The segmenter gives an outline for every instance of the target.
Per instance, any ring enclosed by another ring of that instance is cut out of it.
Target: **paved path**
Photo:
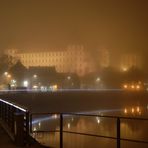
[[[21,148],[16,146],[15,145],[13,142],[7,134],[3,129],[0,124],[0,148]],[[44,147],[38,144],[34,144],[30,146],[26,146],[26,147],[33,148],[42,148]]]
[[[6,133],[0,125],[0,147],[3,148],[16,148],[16,147],[12,141]]]

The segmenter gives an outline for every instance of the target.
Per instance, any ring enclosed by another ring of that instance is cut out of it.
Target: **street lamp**
[[[97,77],[96,82],[100,82],[101,78],[100,80],[100,77]]]
[[[8,74],[8,72],[4,72],[4,75],[7,76]]]
[[[69,80],[72,78],[69,76],[66,78]]]
[[[37,78],[37,75],[35,74],[34,73],[33,78]]]
[[[11,75],[9,74],[6,76],[9,78],[11,78]]]

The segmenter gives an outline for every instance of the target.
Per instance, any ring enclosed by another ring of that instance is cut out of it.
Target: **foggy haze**
[[[101,47],[110,49],[112,51],[117,53],[124,52],[133,52],[137,51],[145,54],[147,52],[148,16],[148,1],[146,0],[80,0],[27,0],[23,1],[17,0],[0,0],[0,21],[1,19],[0,28],[0,48],[1,50],[9,48],[27,49],[31,49],[33,50],[46,48],[46,49],[54,47],[64,47],[70,44],[82,44],[88,47],[88,50],[92,52]]]

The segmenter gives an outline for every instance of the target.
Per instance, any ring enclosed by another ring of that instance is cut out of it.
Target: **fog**
[[[32,50],[41,49],[55,47],[64,47],[68,44],[83,44],[89,47],[88,50],[95,53],[96,48],[104,47],[112,50],[112,52],[117,52],[122,51],[127,52],[133,52],[137,51],[146,52],[147,50],[147,39],[148,29],[147,31],[148,21],[147,17],[148,11],[148,2],[145,0],[127,0],[123,1],[119,0],[110,0],[112,1],[104,0],[105,1],[99,0],[71,1],[67,0],[59,1],[57,0],[53,1],[31,0],[27,1],[13,0],[1,0],[0,5],[0,17],[1,21],[0,28],[0,42],[1,40],[0,48],[1,50],[7,48],[31,49]]]

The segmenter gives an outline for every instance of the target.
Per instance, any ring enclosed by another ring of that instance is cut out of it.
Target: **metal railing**
[[[47,132],[59,132],[59,138],[60,144],[59,142],[59,147],[62,148],[64,147],[63,142],[64,141],[63,136],[64,133],[73,134],[77,135],[88,136],[108,139],[112,140],[116,140],[116,146],[117,148],[121,148],[121,141],[132,142],[144,144],[148,144],[148,141],[142,140],[138,140],[127,138],[122,138],[121,135],[121,120],[130,120],[147,121],[148,123],[148,119],[146,118],[137,118],[127,117],[111,116],[93,115],[89,114],[71,113],[34,113],[30,115],[30,133]],[[64,130],[64,118],[67,118],[71,116],[77,116],[81,118],[82,117],[96,117],[108,119],[112,119],[115,120],[116,124],[116,136],[110,136],[104,135],[94,134],[83,132],[79,132]],[[32,128],[32,122],[33,116],[44,116],[42,115],[46,116],[45,115],[49,116],[54,115],[58,116],[59,120],[59,130],[40,131],[40,130],[33,131]]]
[[[16,139],[17,130],[16,132],[17,129],[16,124],[17,121],[15,121],[15,116],[20,115],[22,115],[23,125],[22,130],[23,128],[23,133],[24,143],[27,143],[29,134],[29,112],[27,108],[21,106],[16,104],[9,101],[9,102],[5,100],[1,99],[0,100],[0,119],[1,123],[4,127],[7,132],[13,141],[17,140]],[[18,122],[17,124],[19,124]]]
[[[18,113],[23,114],[23,131],[25,136],[24,137],[24,142],[29,142],[29,135],[31,135],[33,133],[40,132],[44,132],[44,131],[37,130],[35,131],[31,128],[33,128],[33,117],[36,116],[51,116],[56,115],[56,119],[58,119],[59,120],[58,125],[59,128],[55,130],[47,130],[46,132],[58,132],[59,134],[59,147],[62,148],[64,147],[64,138],[63,134],[65,133],[70,134],[94,137],[96,138],[100,138],[111,139],[116,141],[116,146],[117,148],[121,148],[121,141],[135,142],[137,143],[148,144],[148,141],[142,140],[137,139],[139,140],[134,139],[126,138],[121,137],[121,121],[124,120],[128,120],[135,121],[133,120],[143,121],[147,121],[148,123],[148,119],[146,118],[139,118],[133,117],[135,118],[129,117],[110,116],[94,115],[89,114],[71,113],[30,113],[28,109],[19,105],[0,99],[0,120],[6,124],[9,131],[13,136],[13,138],[11,139],[15,140],[15,117],[15,113]],[[97,117],[107,119],[112,119],[115,121],[115,125],[116,132],[115,136],[111,136],[99,134],[95,134],[86,132],[73,131],[65,130],[64,125],[64,120],[70,117],[74,117],[73,116],[81,118],[86,117]]]

